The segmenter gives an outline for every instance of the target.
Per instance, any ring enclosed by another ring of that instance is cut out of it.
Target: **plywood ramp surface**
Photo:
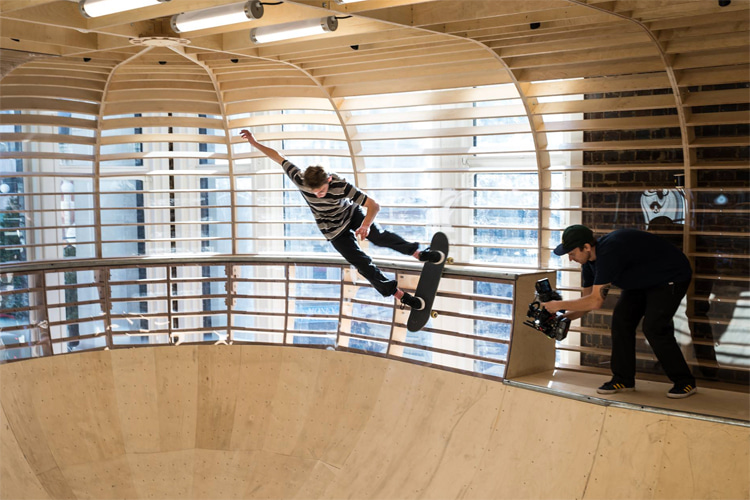
[[[745,427],[603,406],[538,393],[496,382],[376,357],[314,349],[261,346],[182,346],[92,352],[31,360],[0,366],[0,498],[33,498],[363,498],[402,499],[599,498],[748,498],[750,494],[750,430]]]

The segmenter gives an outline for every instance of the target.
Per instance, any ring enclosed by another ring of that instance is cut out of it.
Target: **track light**
[[[98,17],[126,11],[157,5],[161,3],[169,2],[170,0],[80,0],[79,3],[79,9],[85,17]]]
[[[276,25],[254,28],[250,32],[250,37],[253,42],[259,44],[307,36],[336,31],[339,22],[335,16],[330,16],[324,18],[293,22]]]
[[[171,25],[173,30],[178,33],[198,30],[227,25],[245,22],[249,20],[260,19],[264,13],[264,8],[262,3],[258,0],[252,0],[246,2],[226,5],[202,10],[183,13],[175,15],[171,18]]]

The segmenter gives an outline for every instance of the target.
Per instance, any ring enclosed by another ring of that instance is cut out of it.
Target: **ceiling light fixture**
[[[275,25],[253,28],[250,32],[250,39],[255,43],[259,44],[319,34],[336,31],[338,27],[338,20],[334,15],[329,17],[312,19]]]
[[[121,0],[79,0],[79,9],[85,17],[99,17],[126,11],[152,6],[171,1],[172,0],[129,0],[125,1]]]
[[[171,25],[173,30],[178,33],[186,32],[245,22],[249,20],[260,19],[264,13],[264,8],[262,3],[258,0],[252,0],[245,2],[232,4],[195,11],[182,13],[175,15],[171,18]]]

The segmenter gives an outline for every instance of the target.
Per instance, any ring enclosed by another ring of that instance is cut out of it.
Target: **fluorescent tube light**
[[[178,33],[198,30],[215,27],[245,22],[249,20],[259,19],[263,16],[264,10],[262,3],[258,0],[253,0],[245,2],[232,4],[195,11],[182,13],[175,15],[171,18],[171,25],[173,30]]]
[[[253,42],[259,44],[307,36],[336,31],[338,25],[338,21],[335,16],[330,16],[324,18],[307,20],[254,28],[250,32],[250,37]]]
[[[79,9],[85,17],[99,17],[121,12],[152,6],[171,1],[169,0],[79,0]]]

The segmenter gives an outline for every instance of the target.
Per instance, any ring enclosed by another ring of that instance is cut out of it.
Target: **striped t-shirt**
[[[297,186],[311,210],[319,229],[328,240],[332,240],[346,229],[352,218],[355,205],[364,205],[367,199],[367,195],[345,180],[334,173],[328,174],[332,177],[326,195],[319,199],[309,188],[305,186],[302,171],[290,161],[285,159],[282,164],[284,170],[293,183]]]

